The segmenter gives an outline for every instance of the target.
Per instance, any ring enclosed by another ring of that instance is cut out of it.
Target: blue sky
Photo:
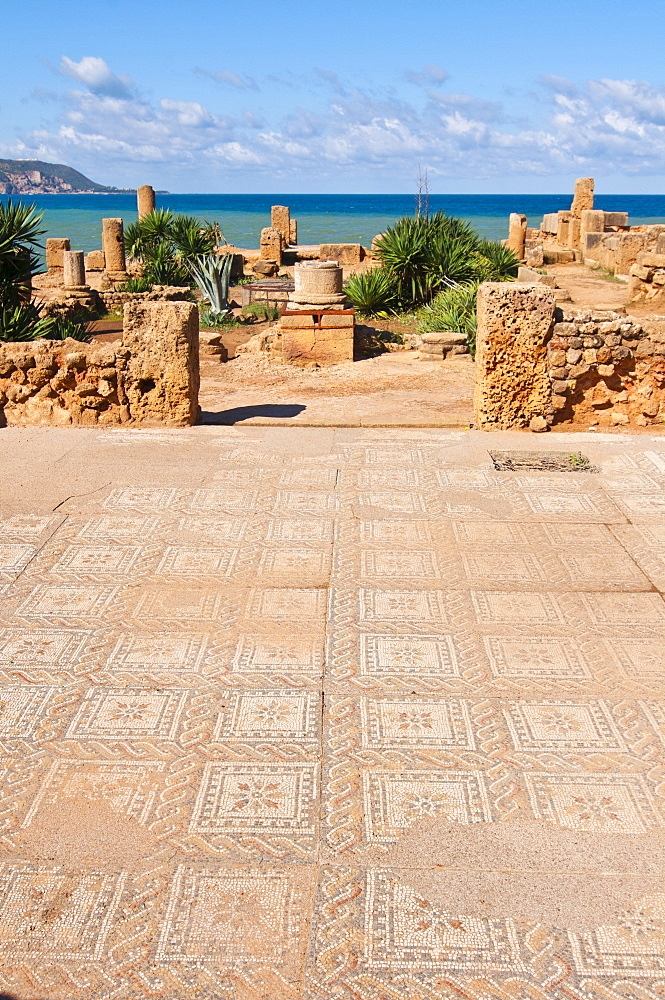
[[[594,175],[599,193],[662,193],[665,189],[665,4],[660,0],[643,0],[638,7],[615,0],[560,0],[555,4],[477,0],[326,0],[130,0],[0,0],[0,63],[5,84],[0,91],[0,155],[65,162],[103,183],[129,187],[141,183],[183,192],[412,192],[420,169],[427,169],[432,192],[568,192],[576,175]]]

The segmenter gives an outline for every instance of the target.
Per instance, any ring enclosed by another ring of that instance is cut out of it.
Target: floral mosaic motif
[[[182,865],[174,877],[170,898],[157,945],[156,956],[158,962],[197,962],[223,968],[246,963],[255,965],[265,962],[278,969],[289,970],[297,967],[301,959],[308,922],[309,887],[295,882],[290,873],[277,870],[230,872],[217,871],[213,874],[194,872]]]
[[[549,576],[547,563],[537,555],[514,553],[486,549],[480,553],[472,552],[462,555],[462,563],[467,577],[471,579],[490,580],[519,585],[528,585],[536,582],[543,583],[548,582]]]
[[[121,895],[127,876],[119,874],[77,873],[58,867],[34,867],[27,864],[1,863],[0,868],[0,956],[8,956],[10,962],[19,960],[33,962],[37,954],[41,960],[83,961],[102,959],[110,927],[118,909]],[[53,920],[52,915],[57,912],[59,919]]]
[[[362,577],[373,577],[380,576],[400,578],[412,578],[416,580],[431,576],[438,576],[439,570],[435,554],[427,551],[363,551],[360,555],[360,571]]]
[[[614,721],[609,707],[604,702],[591,702],[584,705],[562,702],[541,701],[537,702],[512,702],[505,708],[505,716],[514,745],[521,750],[553,751],[564,750],[626,751],[625,743]]]
[[[437,637],[424,637],[380,635],[360,635],[360,675],[373,676],[393,674],[406,675],[410,673],[424,676],[459,675],[456,654],[452,640],[449,636]]]
[[[363,746],[379,749],[421,746],[440,749],[474,749],[474,740],[466,703],[457,700],[413,702],[402,700],[362,698],[360,703],[361,713],[361,740]]]
[[[92,634],[87,631],[44,629],[33,629],[22,633],[15,629],[1,629],[0,634],[0,667],[18,667],[25,668],[57,665],[61,667],[71,666],[76,662],[78,655]]]
[[[27,544],[16,544],[4,543],[0,541],[0,574],[18,574],[27,566],[36,551],[35,547]]]
[[[102,613],[115,600],[119,587],[102,589],[96,586],[88,585],[52,586],[44,585],[33,588],[26,600],[17,608],[16,615],[26,617],[58,616],[67,617],[92,616]]]
[[[158,666],[178,670],[196,670],[200,665],[204,655],[207,643],[207,637],[184,637],[168,633],[158,634],[150,634],[143,635],[125,634],[118,639],[109,657],[108,666],[112,667],[123,666]]]
[[[124,547],[113,545],[106,546],[96,545],[72,545],[65,550],[53,565],[52,571],[62,573],[96,573],[123,574],[132,572],[142,550],[138,546]]]
[[[488,638],[483,640],[493,674],[497,677],[521,677],[545,680],[576,679],[586,679],[591,677],[590,669],[577,645],[573,640],[541,637],[525,639],[510,639]]]
[[[520,592],[517,596],[513,591],[508,593],[483,591],[475,591],[471,595],[474,613],[479,624],[486,625],[505,625],[521,627],[526,625],[535,626],[566,625],[566,617],[560,600],[553,594]]]
[[[606,644],[608,660],[613,661],[624,675],[632,680],[643,680],[665,683],[665,643],[660,639],[653,640],[631,639],[624,639],[616,638]]]
[[[464,824],[491,821],[489,802],[483,776],[462,772],[404,771],[400,772],[384,769],[363,771],[362,779],[366,837],[369,842],[386,843],[394,842],[404,830],[421,820],[437,816],[448,821]]]
[[[327,591],[322,588],[315,589],[281,587],[283,588],[265,588],[261,590],[255,590],[251,592],[247,613],[251,616],[262,616],[279,621],[285,618],[303,620],[323,620],[326,612]]]
[[[445,598],[445,592],[436,590],[415,591],[411,590],[380,590],[360,589],[360,622],[378,620],[391,621],[395,619],[446,624],[448,620]]]
[[[145,510],[148,514],[156,510],[170,510],[174,508],[179,494],[179,490],[166,488],[149,488],[121,488],[112,490],[102,504],[105,509],[113,510],[124,509]]]
[[[190,831],[203,834],[232,833],[278,834],[283,833],[311,836],[315,833],[315,799],[317,792],[318,764],[239,764],[213,763],[206,765],[191,819]]]
[[[292,541],[303,543],[327,542],[331,540],[333,529],[333,522],[320,519],[309,519],[299,518],[297,520],[281,519],[270,520],[266,528],[265,538],[268,543],[275,543]]]
[[[101,739],[105,737],[117,739],[142,737],[162,739],[175,739],[188,692],[127,688],[93,688],[87,693],[66,732],[66,738],[85,739]]]
[[[0,739],[27,739],[32,737],[41,721],[47,704],[57,695],[58,691],[56,687],[27,684],[0,684]]]
[[[449,912],[433,904],[411,888],[393,881],[382,872],[370,871],[366,877],[365,927],[366,931],[364,959],[369,968],[414,969],[431,972],[449,970],[456,974],[467,970],[476,974],[478,968],[516,973],[527,971],[520,955],[517,933],[513,921],[482,919]]]
[[[651,793],[643,776],[636,774],[622,774],[613,776],[536,773],[527,773],[524,778],[532,808],[537,818],[551,821],[573,830],[627,833],[644,833],[662,824]]]
[[[639,900],[619,913],[615,920],[586,933],[569,933],[571,948],[575,970],[582,975],[640,978],[661,977],[665,971],[665,893],[654,893]]]
[[[266,740],[273,739],[306,742],[317,739],[317,713],[319,699],[310,693],[284,693],[276,691],[235,694],[230,697],[228,707],[219,715],[214,734],[216,739],[222,741]]]
[[[323,668],[323,646],[322,639],[285,639],[253,638],[246,637],[241,639],[237,646],[232,661],[233,670],[241,673],[268,670],[285,670],[314,675],[320,674]]]
[[[178,576],[193,576],[197,577],[202,574],[211,574],[223,576],[229,576],[233,573],[238,553],[232,549],[222,549],[178,546],[180,547],[169,546],[155,570],[156,574],[174,574]]]

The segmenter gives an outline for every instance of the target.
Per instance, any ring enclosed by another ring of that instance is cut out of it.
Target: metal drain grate
[[[578,472],[597,473],[601,471],[591,463],[587,456],[580,452],[539,452],[522,451],[518,452],[489,452],[496,471],[521,471]]]

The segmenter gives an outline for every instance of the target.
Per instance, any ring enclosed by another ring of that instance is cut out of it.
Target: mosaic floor
[[[19,1000],[138,998],[258,1000],[488,1000],[663,1000],[665,990],[665,437],[548,435],[547,450],[583,450],[601,473],[496,472],[489,458],[490,445],[532,450],[543,438],[437,431],[340,431],[198,428],[184,431],[3,431],[5,474],[0,506],[0,990]]]

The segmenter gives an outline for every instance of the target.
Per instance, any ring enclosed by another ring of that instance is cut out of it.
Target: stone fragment
[[[362,260],[362,246],[358,243],[345,243],[341,244],[322,244],[319,253],[319,259],[322,261],[335,261],[341,264],[350,265],[360,264]]]
[[[541,414],[536,416],[532,417],[529,423],[529,429],[535,433],[540,433],[548,431],[549,427],[546,419]]]
[[[151,185],[142,185],[137,188],[137,201],[138,217],[140,221],[147,215],[155,211],[156,204],[155,195],[155,191]]]
[[[87,287],[85,277],[84,255],[82,251],[63,251],[63,284],[65,288],[70,288],[83,289]]]
[[[506,246],[512,251],[519,260],[524,260],[527,223],[526,216],[515,213],[511,213],[509,220],[509,232]]]
[[[592,210],[594,206],[594,178],[586,177],[588,178],[578,178],[575,182],[574,195],[571,207],[571,213],[573,217],[580,219],[581,215],[584,210]]]
[[[532,417],[541,415],[547,411],[552,390],[547,367],[547,343],[554,324],[555,298],[552,290],[543,286],[502,282],[481,284],[478,294],[478,319],[476,365],[476,387],[474,401],[475,421],[478,428],[495,429],[527,426]]]
[[[266,227],[261,230],[260,241],[260,255],[261,259],[271,261],[281,266],[282,261],[283,239],[281,231],[274,227]]]
[[[279,231],[282,237],[282,245],[285,246],[291,242],[291,228],[290,209],[286,206],[271,206],[271,227]]]
[[[49,271],[63,268],[63,251],[70,251],[70,240],[66,238],[48,238],[46,241],[46,266]]]
[[[92,251],[88,253],[85,259],[85,267],[86,271],[99,271],[105,269],[105,257],[103,251],[99,250],[95,251]]]
[[[610,419],[612,424],[617,426],[630,424],[629,417],[627,414],[619,412],[614,412],[610,414]]]

